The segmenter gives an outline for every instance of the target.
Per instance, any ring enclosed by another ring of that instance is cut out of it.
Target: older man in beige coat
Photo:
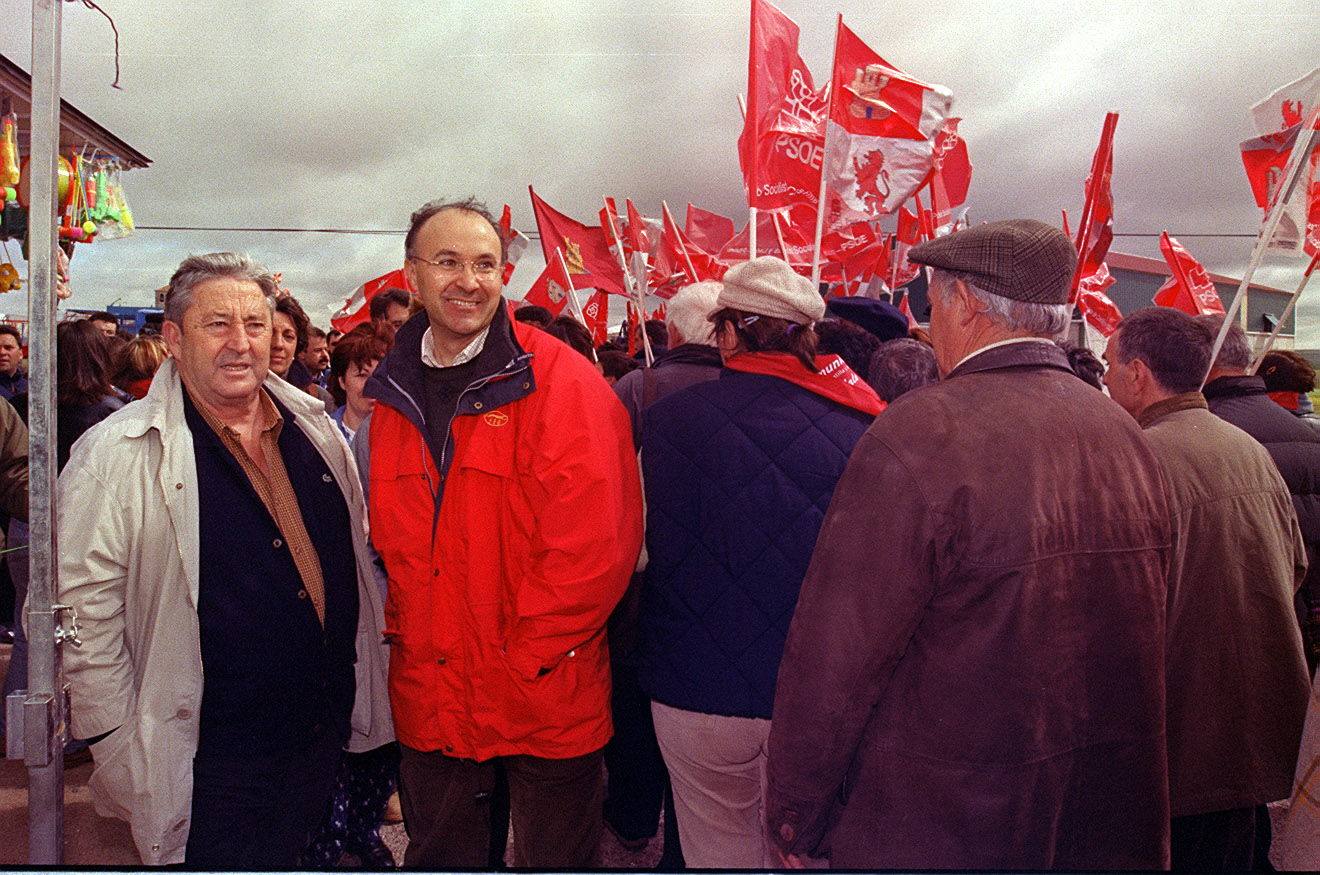
[[[293,867],[309,833],[327,812],[340,749],[369,751],[393,739],[385,684],[382,606],[365,540],[364,504],[355,462],[321,403],[267,373],[273,280],[245,256],[220,254],[188,258],[172,278],[164,331],[173,356],[158,373],[146,398],[116,413],[82,436],[59,480],[60,600],[74,607],[82,625],[82,645],[65,653],[73,736],[90,739],[96,764],[89,784],[98,813],[127,820],[144,863],[220,868]]]
[[[1174,309],[1150,308],[1129,316],[1108,343],[1106,383],[1113,398],[1139,421],[1166,474],[1174,517],[1174,547],[1168,599],[1167,705],[1173,869],[1204,871],[1248,870],[1269,852],[1269,816],[1263,804],[1289,796],[1310,688],[1291,601],[1306,572],[1306,553],[1289,492],[1266,450],[1246,433],[1211,413],[1198,389],[1208,368],[1212,336],[1209,327]]]

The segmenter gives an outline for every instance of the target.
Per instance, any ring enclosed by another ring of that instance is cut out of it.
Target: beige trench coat
[[[203,679],[197,614],[199,535],[198,489],[192,437],[184,418],[181,383],[173,361],[167,361],[154,379],[148,395],[98,424],[78,441],[59,480],[59,600],[77,610],[82,646],[65,648],[66,677],[71,687],[71,734],[82,739],[112,732],[92,747],[95,763],[89,786],[97,813],[127,820],[143,862],[150,865],[182,863],[189,830],[194,759]],[[383,641],[383,608],[366,542],[365,506],[355,462],[321,402],[272,376],[265,383],[266,390],[284,405],[327,463],[346,499],[352,521],[360,600],[356,674],[357,689],[349,751],[367,751],[393,740],[386,682],[387,648]]]

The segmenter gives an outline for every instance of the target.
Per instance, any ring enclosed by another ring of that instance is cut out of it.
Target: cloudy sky
[[[510,202],[517,226],[533,228],[527,185],[573,216],[590,221],[603,194],[632,197],[647,214],[693,202],[729,215],[746,215],[734,143],[741,125],[735,97],[746,87],[748,4],[745,0],[518,0],[360,0],[99,1],[121,30],[122,91],[113,91],[113,41],[105,19],[75,3],[64,6],[64,97],[154,160],[154,167],[124,177],[136,221],[143,226],[402,230],[410,210],[432,197],[477,195],[495,207]],[[1320,28],[1310,2],[952,2],[783,0],[778,5],[802,27],[802,54],[819,81],[828,75],[835,12],[893,64],[952,89],[975,167],[970,202],[973,221],[1022,216],[1058,222],[1060,208],[1080,212],[1081,188],[1106,110],[1119,110],[1114,181],[1118,233],[1173,233],[1212,270],[1235,274],[1248,261],[1251,239],[1193,235],[1253,233],[1260,221],[1240,163],[1238,143],[1252,135],[1248,106],[1320,63]],[[321,323],[356,285],[401,263],[401,235],[143,230],[133,237],[80,247],[73,266],[77,306],[146,303],[187,252],[244,249],[278,271]],[[30,2],[0,0],[0,52],[30,70]],[[1305,342],[1320,346],[1320,291],[1313,290],[1299,320]],[[1257,277],[1291,289],[1299,267],[1272,257]],[[1157,256],[1154,236],[1117,239],[1114,250]],[[509,289],[518,297],[541,267],[534,251]],[[0,309],[17,314],[23,296],[10,295]]]

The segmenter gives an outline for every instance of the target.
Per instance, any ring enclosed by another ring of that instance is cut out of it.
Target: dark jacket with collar
[[[1205,386],[1203,394],[1211,412],[1244,431],[1264,446],[1287,485],[1306,546],[1309,563],[1307,576],[1298,595],[1298,609],[1309,667],[1313,672],[1320,656],[1320,431],[1307,421],[1286,410],[1269,398],[1262,378],[1255,375],[1218,378]]]
[[[806,568],[835,485],[854,446],[873,418],[778,377],[725,369],[714,379],[672,394],[645,410],[642,429],[644,482],[647,505],[647,566],[641,599],[640,685],[653,699],[679,709],[728,716],[770,718],[780,656]]]
[[[703,344],[687,343],[669,349],[659,356],[652,367],[636,369],[618,380],[613,387],[628,413],[633,427],[634,443],[641,449],[641,420],[644,409],[664,397],[692,385],[719,377],[723,361],[717,348]]]
[[[800,598],[780,668],[770,740],[766,818],[772,836],[784,850],[824,856],[842,868],[1163,868],[1169,862],[1169,818],[1164,720],[1165,597],[1171,545],[1170,510],[1160,466],[1136,422],[1112,401],[1073,375],[1063,352],[1051,345],[1021,342],[988,350],[961,364],[943,381],[906,394],[881,414],[858,444],[834,494]]]

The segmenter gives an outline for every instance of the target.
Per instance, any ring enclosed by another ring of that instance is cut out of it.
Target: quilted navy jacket
[[[777,675],[789,624],[825,513],[851,451],[874,418],[777,377],[724,370],[719,378],[667,396],[645,410],[642,459],[647,505],[647,566],[641,606],[640,685],[655,700],[675,708],[717,715],[770,719]]]

